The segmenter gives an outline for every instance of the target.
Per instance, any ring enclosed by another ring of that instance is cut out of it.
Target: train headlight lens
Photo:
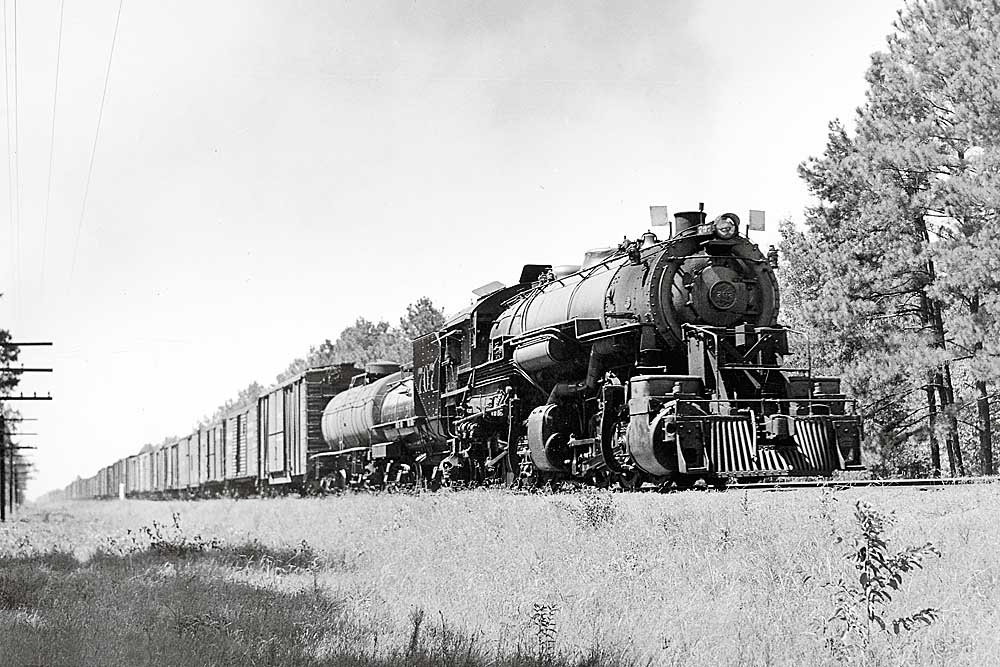
[[[715,226],[715,231],[717,236],[723,239],[730,239],[736,234],[736,225],[734,221],[726,215],[716,221]]]

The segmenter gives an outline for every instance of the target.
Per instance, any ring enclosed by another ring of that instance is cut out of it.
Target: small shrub
[[[287,547],[271,548],[254,539],[253,542],[223,549],[231,555],[231,564],[238,567],[245,568],[255,567],[281,574],[287,574],[303,571],[316,571],[321,566],[321,560],[307,541],[303,539],[296,547]]]
[[[542,604],[534,603],[532,608],[531,621],[535,631],[540,659],[547,663],[552,661],[555,656],[555,643],[558,630],[555,619],[559,607],[554,604]]]
[[[179,513],[173,512],[171,525],[161,524],[154,520],[150,526],[145,526],[136,531],[128,530],[125,539],[107,538],[105,545],[97,550],[92,560],[99,563],[111,563],[125,559],[131,564],[135,556],[154,557],[167,560],[183,559],[202,554],[212,550],[219,550],[223,547],[218,539],[206,540],[201,535],[187,536],[181,528]]]
[[[172,527],[153,521],[151,526],[142,528],[149,540],[149,551],[173,558],[180,558],[214,549],[219,549],[221,545],[217,539],[206,540],[199,535],[195,535],[189,538],[184,533],[180,525],[180,515],[177,511],[172,514]]]
[[[617,510],[613,496],[609,493],[591,492],[578,494],[576,503],[570,504],[560,501],[554,502],[555,506],[568,512],[581,528],[596,529],[613,524],[617,516]]]
[[[896,635],[931,624],[938,618],[939,610],[935,608],[926,608],[904,617],[888,619],[888,608],[905,575],[922,567],[923,560],[930,555],[941,556],[940,552],[929,542],[920,546],[908,547],[895,553],[891,552],[884,536],[885,529],[895,521],[894,515],[881,513],[863,501],[858,501],[854,513],[860,532],[852,541],[851,550],[845,557],[852,565],[856,573],[856,583],[840,579],[837,583],[825,585],[834,591],[834,614],[828,621],[835,634],[828,639],[828,645],[838,654],[849,653],[853,645],[865,650],[871,645],[874,633],[879,632],[889,635]],[[837,543],[844,542],[843,537],[837,537]]]

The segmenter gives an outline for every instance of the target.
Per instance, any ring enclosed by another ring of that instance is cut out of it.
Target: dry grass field
[[[310,499],[86,502],[31,508],[0,529],[0,664],[9,665],[800,665],[849,663],[872,665],[1000,665],[1000,484],[959,488],[727,493],[519,495],[493,490]],[[931,542],[941,556],[927,553],[922,568],[902,572],[880,617],[889,622],[886,634],[875,626],[868,641],[835,617],[867,619],[862,599],[837,603],[837,581],[857,585],[859,575],[849,559],[860,527],[854,513],[859,500],[897,519],[880,534],[890,553]],[[936,619],[893,634],[891,620],[927,608]]]

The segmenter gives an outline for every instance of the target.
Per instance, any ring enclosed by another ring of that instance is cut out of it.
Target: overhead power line
[[[52,115],[50,135],[50,146],[45,206],[43,218],[42,239],[42,247],[40,267],[40,289],[44,287],[47,243],[47,231],[50,206],[54,151],[54,144],[56,125],[56,117],[61,57],[61,47],[63,27],[64,8],[65,0],[60,0],[58,26],[57,47],[52,108]]]
[[[120,0],[109,55],[95,133],[82,203],[80,215],[76,232],[71,263],[70,278],[71,283],[74,275],[81,232],[84,220],[95,159],[107,93],[108,86],[122,10],[124,0]]]
[[[20,221],[21,217],[21,187],[19,167],[19,85],[18,62],[17,15],[17,0],[13,0],[13,23],[12,27],[13,45],[13,138],[14,146],[13,150],[14,168],[14,194],[15,218],[18,231],[18,255],[19,259],[17,267],[19,284],[20,283],[21,233]]]
[[[16,151],[16,120],[12,123],[12,119],[16,119],[16,93],[15,98],[14,111],[11,107],[11,91],[9,57],[7,0],[3,0],[3,26],[5,114],[8,179],[8,208],[13,240],[11,247],[12,253],[12,264],[13,302],[15,318],[20,307],[21,296],[20,291],[20,230],[19,221],[17,216],[16,195],[17,190],[15,161]]]

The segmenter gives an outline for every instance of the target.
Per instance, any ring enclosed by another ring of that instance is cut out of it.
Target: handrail
[[[811,378],[813,374],[813,365],[812,342],[807,333],[803,331],[787,327],[753,326],[754,331],[773,332],[783,332],[790,333],[801,336],[805,339],[806,344],[807,366],[806,371]],[[718,350],[718,340],[719,336],[717,332],[727,333],[731,332],[735,334],[735,328],[706,326],[687,323],[682,323],[682,330],[689,329],[700,332],[712,336],[715,342],[716,350]],[[782,370],[787,369],[783,366],[778,366],[777,369]],[[786,368],[789,370],[801,370],[798,368]]]
[[[766,331],[782,331],[792,333],[803,337],[806,343],[807,365],[807,371],[809,376],[812,377],[813,373],[812,352],[812,342],[809,336],[806,332],[791,328],[785,327],[758,327],[758,329]]]
[[[660,398],[675,400],[679,403],[686,403],[695,405],[702,404],[724,404],[751,405],[768,404],[795,403],[809,405],[825,405],[833,403],[851,405],[851,415],[856,417],[858,399],[854,398],[801,398],[784,397],[772,398],[731,398],[727,399],[715,398],[680,398],[674,399],[669,395]]]
[[[705,327],[688,323],[682,323],[682,331],[689,329],[707,334],[712,337],[714,344],[714,352],[717,359],[719,352],[719,338],[716,332],[712,330],[715,327]],[[723,386],[721,375],[721,371],[718,363],[714,363],[713,367],[715,383],[715,389],[718,393],[719,388]]]

